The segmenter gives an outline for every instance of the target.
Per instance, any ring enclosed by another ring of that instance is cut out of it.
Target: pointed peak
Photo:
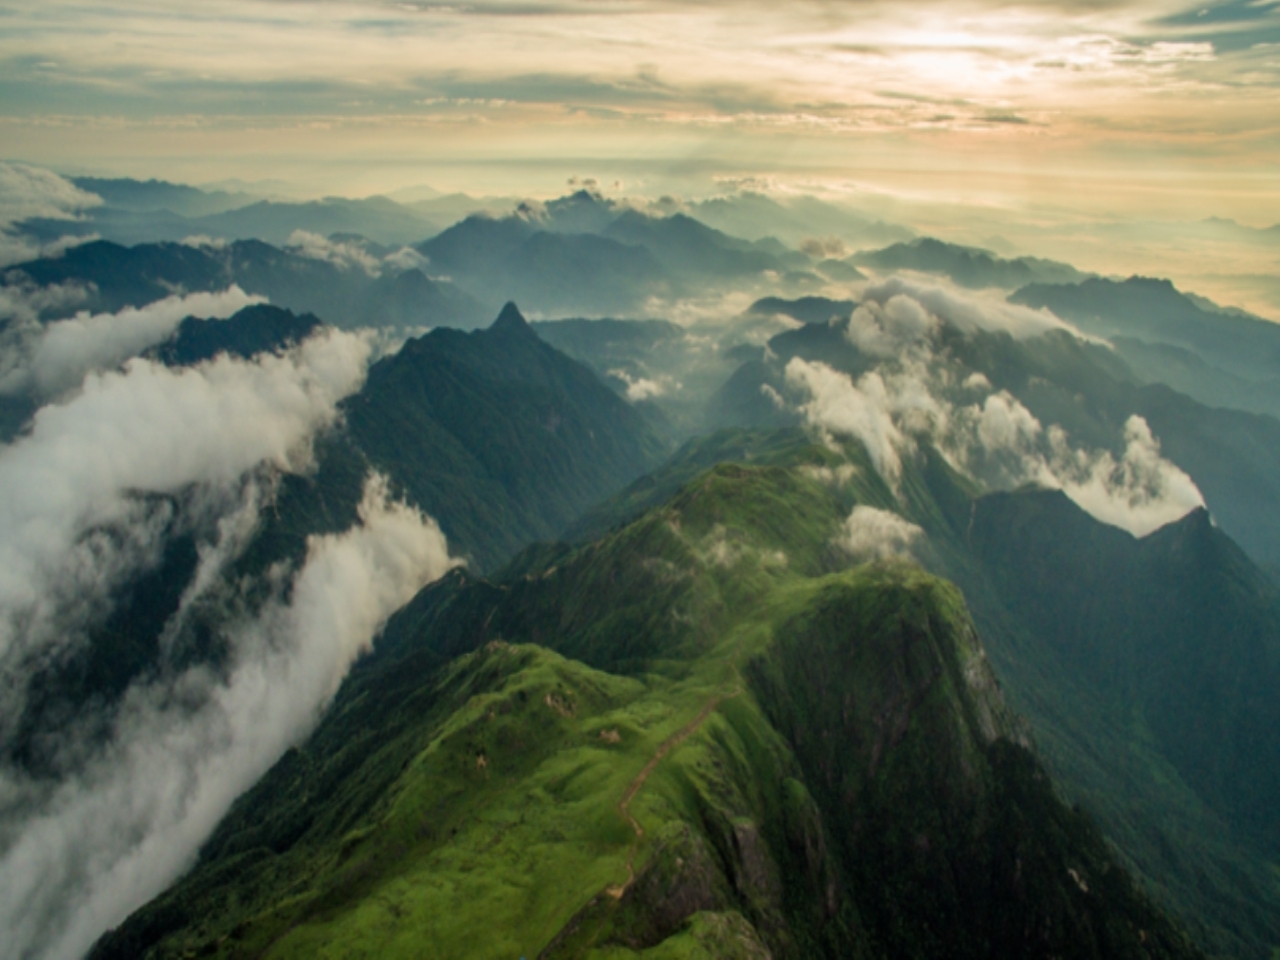
[[[495,332],[518,331],[531,331],[530,327],[514,302],[508,302],[504,306],[496,319],[489,329]]]

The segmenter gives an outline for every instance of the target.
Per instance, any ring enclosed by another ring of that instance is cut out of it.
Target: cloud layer
[[[56,778],[0,763],[0,937],[6,956],[79,957],[101,932],[163,889],[185,866],[232,801],[310,728],[358,653],[366,648],[389,615],[454,563],[436,523],[389,499],[384,481],[368,481],[356,526],[342,534],[312,538],[299,571],[271,570],[251,604],[239,599],[248,585],[224,579],[228,566],[250,542],[280,473],[308,467],[313,437],[335,421],[337,402],[362,385],[371,349],[368,337],[326,329],[285,352],[242,360],[225,356],[182,370],[134,357],[117,370],[88,373],[80,390],[37,411],[30,433],[0,449],[0,676],[0,746],[10,747],[34,672],[77,652],[110,612],[119,586],[156,564],[174,532],[198,531],[199,562],[161,646],[198,604],[215,602],[229,660],[217,670],[199,666],[142,675],[109,715],[97,708],[45,735],[39,747]],[[155,330],[132,314],[123,324],[130,329]],[[170,303],[169,318],[185,311]]]
[[[922,441],[933,445],[957,468],[990,489],[1011,489],[1028,483],[1062,490],[1095,518],[1142,536],[1204,504],[1200,491],[1186,473],[1161,455],[1159,443],[1142,417],[1130,416],[1123,431],[1123,453],[1078,448],[1058,425],[1045,426],[1008,391],[995,391],[982,373],[957,374],[949,358],[935,355],[932,338],[944,321],[964,331],[1001,331],[1023,339],[1054,329],[1070,329],[1048,313],[1019,309],[938,287],[894,279],[876,287],[850,318],[846,336],[877,365],[856,379],[821,362],[792,358],[785,367],[785,381],[805,422],[832,443],[841,437],[855,439],[865,448],[877,472],[894,491],[899,489],[904,460],[914,455]]]
[[[37,218],[70,220],[78,213],[101,203],[101,198],[81,190],[64,178],[48,170],[24,164],[0,162],[0,267],[46,255],[57,255],[68,246],[89,238],[67,237],[55,242],[42,244],[21,232],[17,226],[23,220]]]
[[[249,305],[265,302],[265,298],[247,294],[235,285],[224,291],[171,296],[139,308],[127,307],[116,313],[90,315],[85,311],[69,319],[42,325],[33,319],[14,323],[0,333],[0,394],[32,393],[47,398],[80,385],[88,372],[110,369],[168,337],[187,316],[224,319]]]
[[[226,627],[234,661],[226,679],[197,667],[166,683],[135,686],[118,714],[110,742],[20,825],[19,838],[0,854],[0,928],[15,956],[79,958],[99,935],[170,884],[191,863],[198,848],[235,799],[309,731],[357,655],[367,648],[390,614],[453,564],[438,525],[403,505],[388,502],[385,484],[376,478],[367,483],[358,526],[343,534],[310,539],[306,562],[293,581],[288,600],[274,599],[252,619]],[[0,774],[0,788],[10,797],[24,788],[9,771]]]

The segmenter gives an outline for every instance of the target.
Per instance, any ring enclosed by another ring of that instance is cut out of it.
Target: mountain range
[[[413,536],[439,536],[441,560],[378,613],[288,734],[246,727],[277,746],[256,756],[256,773],[186,834],[167,874],[93,928],[91,957],[267,956],[784,957],[1234,957],[1271,960],[1280,945],[1279,709],[1280,665],[1280,421],[1269,406],[1270,325],[1152,281],[1102,279],[1035,257],[1008,259],[863,222],[846,224],[893,246],[856,255],[816,233],[831,209],[746,195],[733,202],[625,204],[584,191],[416,234],[392,207],[318,202],[316,216],[384,214],[407,231],[398,239],[327,220],[276,241],[85,243],[5,272],[12,373],[73,320],[87,330],[122,330],[131,309],[238,286],[244,309],[172,321],[129,355],[111,353],[61,393],[6,386],[0,467],[34,447],[78,402],[131,379],[259,377],[276,407],[289,408],[335,368],[335,342],[362,370],[290,451],[221,487],[131,485],[119,510],[72,544],[90,558],[145,540],[104,603],[51,593],[50,608],[84,635],[46,655],[0,654],[11,696],[0,714],[0,776],[22,802],[0,799],[0,870],[40,817],[56,823],[65,786],[105,778],[132,718],[157,708],[193,723],[209,703],[234,703],[245,665],[295,650],[272,631],[308,599],[320,610],[295,648],[354,615],[306,579],[324,558],[342,555],[327,591],[359,581],[368,555],[408,556]],[[266,228],[302,211],[168,184],[86,180],[112,210]],[[32,925],[63,926],[57,896],[24,892]],[[216,756],[241,719],[230,713],[190,737]],[[264,671],[264,702],[290,699],[294,687]],[[60,879],[27,871],[35,888],[56,892]],[[47,949],[26,926],[21,956]],[[283,675],[307,675],[300,653]]]

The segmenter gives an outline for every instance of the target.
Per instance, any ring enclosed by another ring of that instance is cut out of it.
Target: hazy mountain
[[[382,196],[364,199],[329,198],[307,202],[261,201],[232,210],[193,219],[189,225],[193,233],[228,239],[257,239],[276,244],[287,244],[295,231],[300,230],[325,236],[337,232],[348,232],[366,236],[378,242],[399,246],[418,242],[440,231],[439,225],[415,211]]]
[[[945,275],[961,286],[971,288],[995,287],[1012,290],[1033,283],[1077,283],[1087,276],[1068,264],[1031,257],[1008,259],[997,256],[987,251],[948,243],[924,236],[911,242],[899,243],[877,250],[858,252],[848,259],[851,264],[871,267],[881,272],[907,270]]]
[[[731,237],[682,214],[661,218],[618,206],[586,191],[539,206],[524,205],[515,213],[501,218],[473,215],[416,247],[431,263],[473,295],[490,304],[513,297],[539,313],[580,313],[614,314],[638,311],[653,297],[667,298],[706,292],[732,280],[765,280],[767,271],[776,283],[817,283],[819,278],[805,272],[810,258],[774,242],[750,242]]]
[[[844,317],[851,313],[856,305],[853,301],[845,300],[837,301],[822,297],[807,297],[791,300],[775,297],[766,297],[754,302],[749,309],[750,313],[769,316],[784,315],[806,324],[821,324],[833,319]]]
[[[603,949],[684,951],[700,956],[1081,956],[1197,956],[1197,952],[1133,886],[1088,818],[1060,803],[1003,700],[957,590],[906,564],[849,565],[827,548],[827,526],[838,523],[849,502],[799,469],[832,463],[830,450],[808,445],[793,467],[727,465],[704,472],[631,525],[583,548],[533,551],[492,582],[455,574],[419,595],[389,626],[375,654],[355,669],[317,732],[236,805],[185,880],[100,942],[92,956],[168,956],[222,942],[247,953],[305,954],[318,942],[349,942],[390,957],[423,949],[556,957]],[[858,482],[854,497],[884,503],[884,486]]]
[[[124,178],[72,177],[71,181],[79,188],[100,197],[107,208],[123,211],[146,212],[168,212],[184,217],[201,217],[243,207],[255,202],[256,197],[242,192],[208,191],[185,185],[152,179],[147,181]],[[97,218],[101,210],[92,209],[89,216]]]
[[[146,354],[170,366],[186,366],[204,361],[223,353],[246,359],[260,353],[281,350],[298,343],[315,333],[323,324],[313,315],[296,315],[287,310],[264,304],[243,309],[224,321],[189,317],[183,320],[173,334]]]
[[[1132,277],[1122,282],[1097,278],[1070,285],[1032,284],[1011,295],[1012,302],[1050,309],[1087,332],[1111,339],[1121,354],[1144,378],[1166,383],[1209,404],[1280,415],[1280,377],[1276,373],[1280,359],[1280,326],[1238,311],[1226,311],[1176,290],[1168,280]]]
[[[797,245],[807,240],[833,238],[852,248],[910,240],[915,233],[906,227],[871,219],[857,212],[807,196],[772,197],[758,192],[744,191],[739,193],[688,204],[687,209],[691,215],[709,225],[732,235],[753,239],[775,236]],[[656,208],[663,211],[664,207],[660,201]]]
[[[1004,333],[977,332],[964,335],[945,325],[947,349],[959,366],[953,371],[956,383],[978,372],[997,390],[1006,390],[1043,424],[1058,424],[1074,437],[1100,447],[1115,447],[1117,428],[1133,415],[1141,416],[1160,440],[1162,452],[1192,477],[1217,522],[1257,561],[1270,570],[1280,568],[1280,426],[1280,419],[1204,405],[1161,384],[1144,384],[1112,350],[1083,342],[1064,332],[1021,340]],[[850,343],[846,322],[837,325],[813,324],[775,337],[768,343],[774,359],[746,366],[734,374],[711,401],[708,421],[711,426],[778,426],[800,422],[792,408],[780,409],[760,389],[785,390],[783,369],[791,358],[827,363],[856,377],[872,369],[878,361]]]
[[[270,200],[240,191],[207,190],[161,181],[83,177],[71,179],[79,188],[102,197],[103,205],[88,208],[77,221],[28,219],[22,226],[36,237],[52,240],[65,235],[96,236],[127,245],[162,242],[178,242],[197,235],[220,240],[255,239],[278,245],[286,244],[297,230],[325,236],[335,233],[359,234],[396,247],[420,241],[440,231],[440,224],[451,219],[445,209],[436,217],[381,196],[359,199],[332,197],[309,201]]]
[[[65,255],[17,265],[5,274],[4,285],[13,288],[74,286],[84,294],[68,304],[57,300],[42,313],[49,320],[81,308],[96,312],[114,312],[128,306],[140,306],[181,292],[222,290],[235,283],[248,293],[264,295],[277,305],[294,311],[315,313],[325,321],[343,327],[386,325],[423,326],[450,325],[473,327],[485,317],[479,304],[448,281],[430,279],[416,267],[405,269],[396,264],[378,261],[339,242],[310,255],[299,249],[280,249],[253,239],[220,246],[195,246],[178,243],[141,244],[130,248],[105,241],[87,243],[67,251]]]

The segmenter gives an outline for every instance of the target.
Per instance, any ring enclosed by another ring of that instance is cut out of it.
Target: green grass
[[[1003,704],[959,591],[909,562],[854,565],[829,542],[856,499],[885,504],[886,491],[860,461],[844,482],[825,481],[811,468],[841,464],[841,454],[809,445],[796,466],[723,464],[695,474],[669,501],[596,543],[568,550],[544,549],[519,558],[497,584],[456,576],[421,597],[389,626],[376,655],[356,667],[318,731],[238,803],[189,877],[127,924],[105,956],[342,957],[699,957],[703,956],[936,956],[950,929],[967,931],[954,956],[980,956],[984,936],[1009,939],[1008,956],[1035,955],[1042,945],[1017,941],[1020,912],[1007,924],[1009,864],[991,857],[993,810],[1012,790],[1041,811],[1014,834],[1048,871],[1036,895],[1057,920],[1051,943],[1068,944],[1090,929],[1073,956],[1133,956],[1135,922],[1166,934],[1158,915],[1122,884],[1106,902],[1084,902],[1058,864],[1065,855],[1105,874],[1110,854],[1055,798],[1033,760],[1002,759],[992,744],[1021,731]],[[924,523],[946,517],[923,482],[913,496]],[[958,886],[936,890],[937,876],[956,876]],[[1184,956],[1174,937],[1159,955]]]

